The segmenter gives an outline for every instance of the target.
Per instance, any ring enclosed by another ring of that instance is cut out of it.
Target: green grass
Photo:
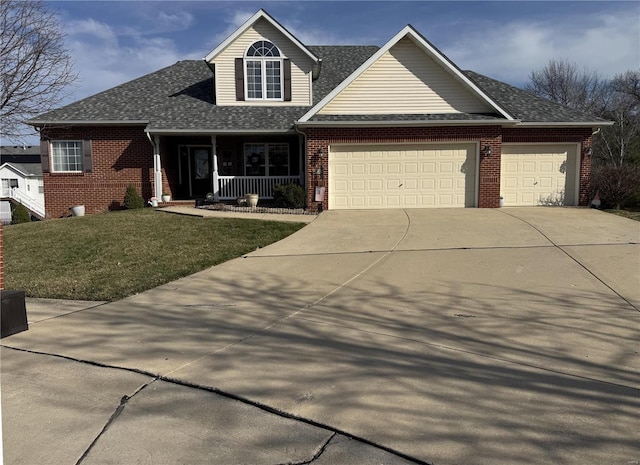
[[[170,214],[143,209],[15,225],[4,227],[5,269],[5,288],[25,290],[30,297],[113,301],[152,288],[234,258],[284,238],[301,228],[305,224],[240,219],[191,217]]]
[[[638,221],[640,221],[640,211],[621,210],[609,209],[610,210],[605,210],[606,212],[615,214],[623,217],[632,219]]]

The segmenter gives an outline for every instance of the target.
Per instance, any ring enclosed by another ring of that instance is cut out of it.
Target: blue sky
[[[357,44],[381,46],[406,25],[411,24],[462,69],[470,69],[517,86],[527,83],[529,71],[542,67],[552,58],[566,58],[578,64],[598,71],[604,77],[611,77],[616,73],[640,67],[640,2],[589,1],[585,2],[544,1],[530,2],[508,1],[487,2],[471,1],[374,1],[286,1],[274,2],[232,1],[48,1],[47,5],[57,12],[80,79],[65,104],[80,99],[185,59],[201,59],[257,10],[263,8],[306,45]]]

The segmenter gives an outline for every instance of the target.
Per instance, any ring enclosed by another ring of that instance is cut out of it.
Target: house
[[[71,205],[84,204],[89,214],[120,206],[127,184],[133,184],[146,199],[170,191],[173,200],[199,199],[211,192],[217,200],[231,200],[251,192],[269,199],[276,184],[297,182],[306,188],[308,209],[463,207],[495,208],[500,206],[553,204],[587,205],[589,198],[590,155],[593,131],[609,122],[554,103],[485,76],[459,68],[410,25],[403,29],[382,46],[307,46],[261,9],[200,61],[184,61],[35,118],[29,123],[40,130],[47,217],[66,215]]]
[[[40,146],[1,146],[0,151],[0,219],[5,225],[12,221],[11,204],[22,203],[34,218],[43,219],[45,215],[44,181],[41,166]]]

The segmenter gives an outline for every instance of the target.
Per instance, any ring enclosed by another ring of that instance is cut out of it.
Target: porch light
[[[318,155],[321,159],[322,158],[324,154],[323,152],[323,148],[319,148],[321,149],[318,149]]]
[[[492,152],[491,151],[491,146],[489,145],[485,145],[482,150],[482,154],[485,158],[486,157],[490,156]]]

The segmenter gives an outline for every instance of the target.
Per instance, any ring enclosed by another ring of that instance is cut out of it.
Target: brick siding
[[[499,208],[501,152],[503,142],[517,142],[530,143],[551,142],[556,143],[577,142],[582,144],[580,171],[580,192],[579,205],[588,205],[589,199],[590,159],[588,153],[591,146],[591,129],[555,129],[551,128],[531,129],[521,128],[513,129],[496,126],[472,127],[433,127],[341,128],[309,128],[305,130],[307,137],[307,180],[307,197],[309,208],[313,210],[328,209],[328,187],[322,202],[315,202],[315,186],[328,186],[328,149],[330,144],[365,144],[455,142],[478,142],[480,147],[491,146],[491,155],[486,157],[481,156],[479,168],[478,207],[483,208]],[[322,177],[315,173],[320,167],[322,171]]]
[[[491,149],[491,156],[480,156],[479,169],[478,206],[482,208],[495,208],[499,206],[500,188],[500,171],[502,143],[580,143],[582,148],[580,166],[579,205],[588,205],[590,196],[590,166],[591,128],[544,128],[534,129],[491,126],[443,127],[332,128],[309,128],[305,130],[307,137],[307,161],[306,166],[308,207],[312,210],[328,209],[328,149],[331,144],[425,143],[438,142],[476,142],[482,148],[488,145]],[[92,140],[93,173],[47,173],[43,175],[45,192],[46,214],[48,218],[68,216],[70,207],[77,204],[84,204],[87,214],[122,208],[126,186],[133,184],[146,201],[153,195],[153,149],[142,127],[73,127],[69,128],[47,128],[42,131],[43,138],[54,140]],[[168,158],[172,146],[162,137],[161,146],[163,173],[163,191],[172,192],[173,186],[168,182],[166,169],[170,177],[177,178],[177,164]],[[315,202],[315,190],[317,186],[326,187],[323,202]]]
[[[142,127],[72,127],[70,128],[47,128],[41,132],[43,139],[58,140],[92,140],[92,150],[93,170],[89,173],[43,173],[46,211],[46,218],[69,216],[69,208],[74,205],[83,204],[87,214],[95,213],[122,208],[126,189],[129,184],[133,184],[146,201],[152,196],[153,176],[153,148]]]

